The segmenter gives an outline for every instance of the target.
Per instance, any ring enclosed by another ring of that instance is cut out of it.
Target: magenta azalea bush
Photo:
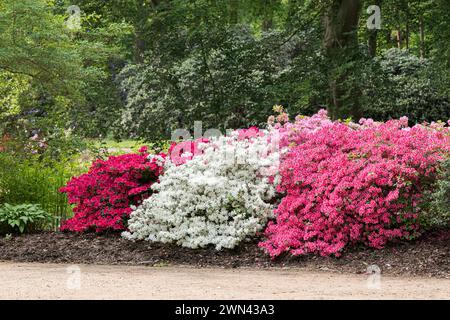
[[[72,231],[79,232],[93,230],[98,233],[107,230],[126,230],[126,223],[132,210],[130,206],[139,204],[152,193],[151,187],[157,180],[162,171],[162,167],[156,158],[150,158],[146,152],[146,148],[142,148],[139,154],[128,154],[110,157],[106,160],[98,160],[93,163],[88,173],[72,178],[60,191],[66,193],[71,204],[75,204],[74,210],[75,216],[61,224],[61,231]],[[159,155],[164,158],[164,154]]]
[[[279,128],[284,134],[284,144],[290,147],[280,166],[281,183],[278,187],[278,191],[286,194],[275,211],[276,221],[269,223],[265,232],[267,239],[259,244],[274,258],[285,252],[295,255],[314,254],[338,256],[348,244],[363,243],[375,248],[381,248],[391,239],[410,239],[416,236],[419,229],[418,218],[421,213],[419,204],[424,190],[434,180],[437,166],[450,153],[450,138],[447,130],[441,125],[407,127],[407,118],[380,123],[363,119],[359,125],[353,123],[347,124],[329,121],[323,111],[312,118],[298,118],[295,124],[289,123]]]

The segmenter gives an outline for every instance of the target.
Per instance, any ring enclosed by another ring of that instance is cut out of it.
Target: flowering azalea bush
[[[88,173],[73,178],[59,191],[67,193],[70,204],[75,204],[74,211],[74,217],[64,222],[61,226],[61,230],[81,232],[93,229],[97,232],[108,230],[125,230],[128,217],[132,210],[130,205],[138,205],[146,198],[152,194],[151,185],[157,181],[163,169],[161,163],[155,158],[149,160],[146,148],[142,148],[139,154],[128,154],[110,157],[106,160],[98,160],[93,163]],[[165,154],[160,154],[159,158],[165,159]]]
[[[276,170],[279,155],[273,139],[266,133],[254,128],[240,130],[227,137],[213,138],[208,142],[199,142],[197,146],[199,155],[195,156],[188,152],[189,161],[176,162],[167,160],[165,164],[164,175],[160,177],[160,181],[152,186],[155,193],[131,213],[128,232],[122,233],[125,238],[133,240],[145,240],[179,244],[186,247],[195,248],[213,245],[219,250],[223,248],[232,248],[245,239],[263,230],[272,213],[273,207],[270,201],[275,196],[275,188],[271,182]]]
[[[277,190],[286,194],[275,211],[276,221],[270,222],[265,232],[267,239],[259,244],[274,257],[286,252],[296,255],[312,253],[325,256],[330,255],[339,256],[344,247],[353,243],[364,243],[372,247],[381,248],[390,240],[397,238],[411,239],[416,236],[419,226],[420,204],[424,190],[435,179],[437,166],[450,151],[449,130],[441,125],[417,125],[411,128],[407,127],[407,118],[380,123],[364,119],[359,124],[332,122],[326,119],[326,113],[322,113],[311,118],[297,119],[296,123],[281,126],[280,130],[284,133],[284,145],[290,145],[289,152],[283,157],[280,168],[281,182]],[[316,122],[316,128],[308,125]]]

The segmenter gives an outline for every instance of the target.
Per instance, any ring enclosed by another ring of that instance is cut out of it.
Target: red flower
[[[147,146],[143,146],[137,151],[140,153],[147,153],[148,151],[148,147]]]

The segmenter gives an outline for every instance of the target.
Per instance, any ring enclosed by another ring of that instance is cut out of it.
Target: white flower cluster
[[[278,171],[279,152],[267,133],[250,138],[240,139],[236,131],[230,136],[211,139],[210,143],[201,143],[199,147],[203,153],[179,166],[174,165],[170,160],[166,161],[164,174],[160,178],[160,182],[151,186],[156,192],[131,213],[129,221],[129,232],[124,232],[123,237],[132,240],[144,240],[176,244],[191,248],[205,247],[213,244],[217,250],[224,248],[233,248],[242,241],[262,230],[271,216],[273,207],[268,201],[275,196],[275,187],[270,181]]]

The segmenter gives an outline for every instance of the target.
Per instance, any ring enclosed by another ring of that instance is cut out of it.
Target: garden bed
[[[310,256],[295,257],[283,256],[273,261],[257,246],[257,239],[253,242],[244,244],[233,250],[217,251],[213,248],[195,250],[175,246],[140,241],[132,242],[121,238],[118,234],[100,235],[51,232],[19,236],[0,239],[0,261],[59,263],[111,264],[163,266],[172,265],[187,265],[197,267],[222,267],[226,268],[249,267],[255,268],[282,267],[295,267],[307,269],[351,273],[366,273],[367,266],[375,264],[381,268],[383,274],[398,275],[414,275],[450,278],[450,231],[434,231],[426,234],[413,242],[399,242],[392,244],[381,250],[376,250],[368,248],[357,248],[344,252],[340,258]]]

